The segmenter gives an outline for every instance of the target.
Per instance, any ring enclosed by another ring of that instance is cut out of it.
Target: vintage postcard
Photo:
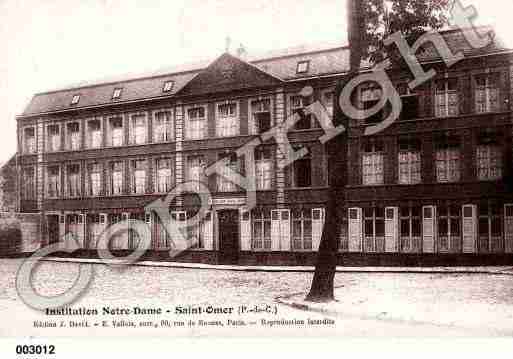
[[[178,338],[366,338],[511,338],[513,334],[513,31],[509,23],[513,8],[511,0],[282,0],[235,1],[0,0],[0,103],[2,117],[0,187],[0,338],[16,340],[1,346],[8,357],[68,357],[54,340],[66,338],[72,340]]]

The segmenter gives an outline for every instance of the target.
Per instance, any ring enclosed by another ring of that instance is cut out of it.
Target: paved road
[[[276,306],[275,297],[308,291],[312,273],[235,272],[208,270],[144,267],[116,268],[95,264],[95,277],[89,289],[73,307],[101,308],[107,306],[113,308],[161,308],[172,312],[163,316],[133,316],[121,317],[129,321],[147,320],[161,323],[162,318],[171,321],[201,320],[212,323],[221,318],[222,326],[135,328],[114,329],[111,325],[102,329],[102,321],[110,322],[120,317],[99,316],[92,319],[89,328],[66,328],[33,328],[34,320],[55,320],[25,307],[19,300],[14,285],[15,276],[21,260],[0,260],[0,336],[22,335],[45,336],[54,335],[77,336],[89,335],[104,336],[123,336],[127,335],[148,336],[258,335],[317,336],[335,335],[354,336],[414,336],[483,335],[494,334],[487,331],[477,332],[473,329],[403,320],[393,320],[353,314],[330,316],[297,310],[283,305],[277,306],[277,314],[254,313],[242,316],[234,315],[176,315],[176,306],[211,307],[257,307]],[[487,301],[511,312],[513,307],[513,276],[402,274],[354,273],[339,273],[336,277],[336,286],[347,289],[343,298],[348,305],[354,306],[359,304],[347,300],[353,291],[361,297],[363,290],[371,294],[384,280],[387,284],[386,290],[413,295],[418,300],[422,300],[423,292],[444,289],[445,296],[458,296],[463,302],[467,298],[471,303]],[[34,276],[34,287],[43,295],[55,295],[72,285],[78,272],[78,264],[44,262]],[[271,326],[268,322],[282,319],[305,321],[296,328],[282,322]],[[238,320],[258,323],[252,327],[236,325]],[[435,290],[428,284],[438,282]],[[229,318],[234,325],[226,324]],[[478,316],[487,313],[473,313]],[[93,326],[97,321],[100,327]],[[262,325],[262,319],[268,323]]]

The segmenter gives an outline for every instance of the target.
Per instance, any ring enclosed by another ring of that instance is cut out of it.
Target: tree
[[[396,48],[392,46],[386,47],[383,42],[387,36],[399,31],[411,44],[429,29],[441,29],[447,22],[447,14],[450,0],[347,0],[348,39],[350,51],[349,72],[337,85],[336,94],[340,94],[345,85],[359,73],[362,60],[368,60],[372,65],[386,58],[390,59],[395,65],[401,66],[401,59]],[[338,259],[338,245],[340,233],[341,213],[338,201],[342,198],[344,183],[336,180],[334,175],[330,173],[331,187],[326,212],[325,224],[318,253],[316,266],[311,288],[305,300],[316,302],[326,302],[334,300],[334,281]],[[327,144],[335,148],[339,151],[330,153],[347,153],[348,119],[338,107],[338,96],[335,96],[335,123],[340,122],[345,125],[346,131]],[[336,164],[330,164],[329,168],[336,168]],[[334,160],[334,156],[330,156],[330,161]]]

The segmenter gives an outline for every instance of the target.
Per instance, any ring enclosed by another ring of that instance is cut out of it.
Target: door
[[[218,212],[219,230],[219,262],[222,264],[235,264],[238,262],[239,252],[239,210],[224,210]]]
[[[57,215],[48,215],[47,218],[47,225],[48,243],[51,244],[58,243],[59,241],[59,216]]]

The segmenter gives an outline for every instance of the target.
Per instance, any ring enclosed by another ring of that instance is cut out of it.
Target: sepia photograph
[[[0,338],[15,340],[0,346],[6,357],[67,357],[88,343],[59,347],[57,339],[230,338],[319,338],[381,340],[388,338],[433,339],[510,339],[513,335],[513,29],[510,24],[513,4],[510,0],[204,0],[89,0],[0,0],[0,114],[4,118],[0,142]]]

